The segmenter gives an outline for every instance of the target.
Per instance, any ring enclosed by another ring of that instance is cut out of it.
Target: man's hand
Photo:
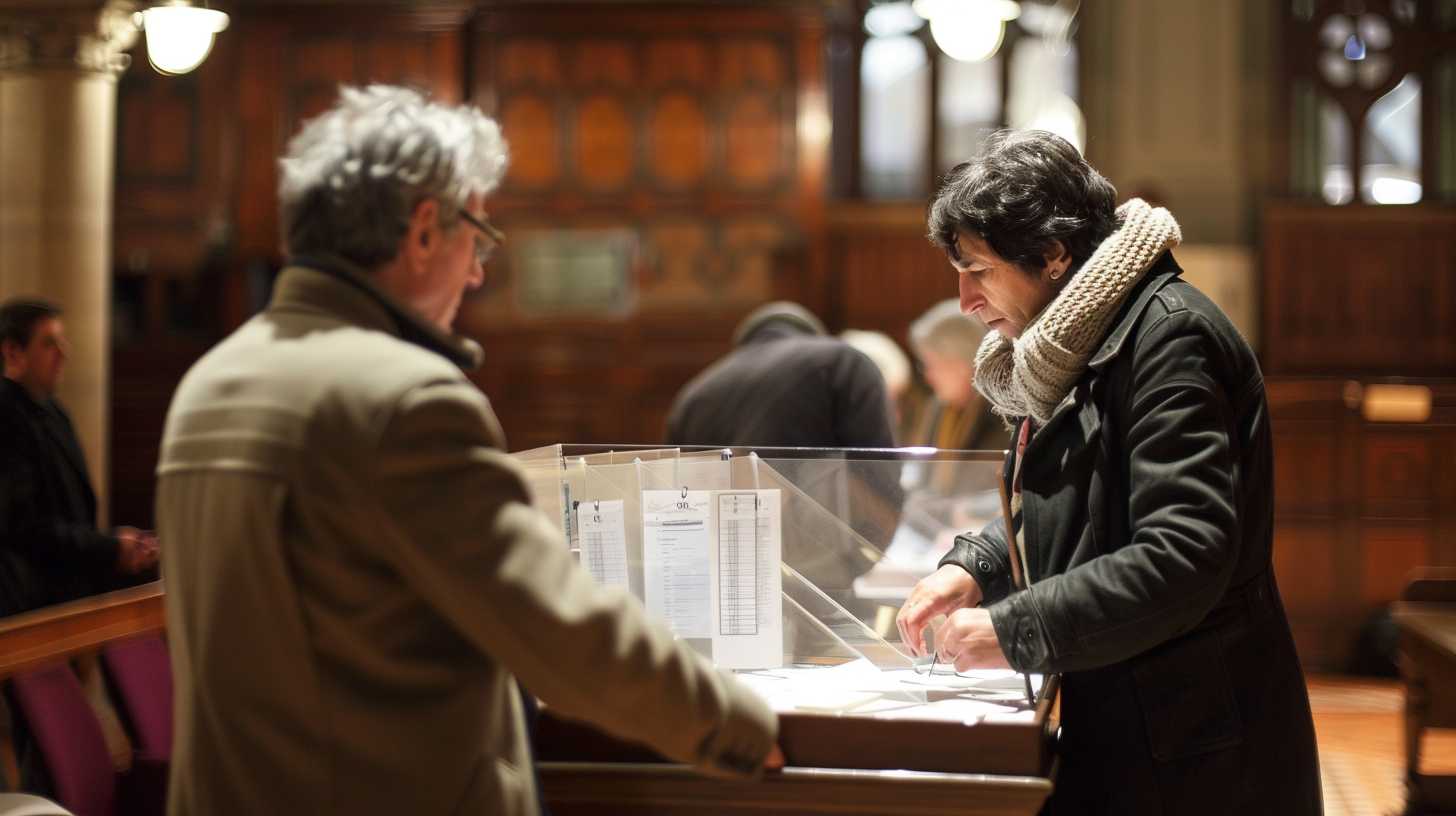
[[[980,668],[1009,668],[1009,664],[997,638],[991,619],[989,610],[976,608],[958,610],[949,616],[945,624],[936,633],[936,650],[939,657],[947,662],[953,663],[956,671],[963,671]]]
[[[155,535],[130,527],[120,527],[114,532],[119,542],[117,565],[117,571],[127,575],[134,575],[156,566],[159,555],[159,546]]]
[[[902,640],[913,657],[925,655],[921,634],[934,617],[978,604],[983,596],[980,587],[966,570],[952,564],[947,564],[918,582],[898,614],[896,622]]]

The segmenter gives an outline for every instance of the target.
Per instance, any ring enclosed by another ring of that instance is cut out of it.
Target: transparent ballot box
[[[1054,679],[997,671],[954,672],[953,667],[910,657],[894,623],[896,612],[918,580],[934,571],[958,534],[978,530],[1000,514],[1001,453],[905,449],[703,448],[556,445],[513,454],[525,470],[534,502],[559,525],[568,544],[597,581],[632,593],[680,638],[755,689],[780,715],[782,745],[792,767],[1015,776],[1026,799],[1007,812],[1035,812],[1049,787],[1047,726],[1056,691]],[[584,726],[547,722],[543,728],[542,758],[560,761],[620,761],[641,756],[585,733]]]

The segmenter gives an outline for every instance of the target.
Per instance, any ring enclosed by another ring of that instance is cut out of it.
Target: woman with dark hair
[[[977,354],[976,387],[1015,428],[1004,474],[1005,516],[977,533],[960,536],[938,570],[918,584],[897,617],[901,636],[912,652],[923,652],[921,635],[933,617],[949,615],[933,639],[937,654],[958,669],[1007,666],[1025,672],[1062,672],[1060,768],[1047,812],[1082,814],[1317,814],[1322,808],[1314,734],[1304,681],[1272,571],[1272,454],[1264,386],[1254,354],[1224,313],[1180,277],[1171,250],[1182,238],[1173,215],[1135,198],[1116,208],[1115,189],[1066,142],[1046,132],[994,133],[980,157],[948,173],[929,210],[929,234],[958,272],[961,309],[991,327]]]

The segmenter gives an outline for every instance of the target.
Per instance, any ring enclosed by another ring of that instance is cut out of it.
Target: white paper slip
[[[776,490],[713,491],[711,507],[711,607],[713,615],[713,660],[717,666],[733,669],[777,668],[783,664],[783,621],[781,561],[782,551],[782,527],[780,491]]]
[[[576,527],[579,538],[582,563],[597,582],[603,585],[628,587],[629,583],[627,568],[624,501],[615,500],[579,502],[576,511]]]
[[[713,630],[711,609],[710,491],[648,490],[642,492],[644,591],[648,612],[664,621],[676,635],[691,638],[711,638]]]

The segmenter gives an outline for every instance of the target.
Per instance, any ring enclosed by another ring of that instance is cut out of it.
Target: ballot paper
[[[710,559],[711,610],[713,615],[712,654],[715,665],[732,669],[755,669],[781,666],[783,661],[783,607],[781,596],[782,520],[780,490],[712,491]]]
[[[1035,709],[1027,705],[1022,688],[1022,675],[1009,670],[982,670],[944,676],[937,673],[933,680],[908,669],[882,669],[861,658],[834,666],[797,666],[755,671],[741,671],[736,674],[778,712],[828,713],[890,719],[944,720],[973,724],[980,722],[1025,722],[1034,719]],[[1034,684],[1039,688],[1043,677],[1033,674]]]
[[[601,585],[629,587],[627,565],[626,536],[623,499],[599,501],[594,500],[578,502],[576,510],[576,528],[579,538],[581,561],[595,580]]]
[[[711,491],[676,490],[647,490],[642,492],[644,589],[646,606],[650,614],[665,622],[674,633],[683,638],[711,638],[714,631],[711,590]]]

